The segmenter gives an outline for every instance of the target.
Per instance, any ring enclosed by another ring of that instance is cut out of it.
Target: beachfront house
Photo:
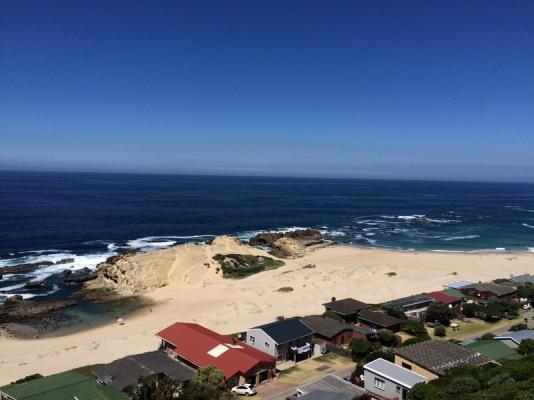
[[[161,339],[160,348],[173,359],[177,360],[195,369],[212,365],[216,366],[224,373],[226,381],[229,387],[247,383],[256,384],[271,379],[276,373],[276,362],[275,358],[230,336],[221,335],[197,324],[191,323],[176,323],[155,334]]]
[[[377,333],[373,330],[366,327],[360,327],[352,324],[348,324],[341,320],[335,320],[321,316],[307,316],[302,318],[302,321],[314,331],[313,339],[315,343],[323,344],[324,343],[336,346],[343,346],[347,344],[354,338],[367,339]]]
[[[446,372],[450,369],[463,364],[482,365],[493,361],[490,358],[483,354],[449,341],[443,340],[430,340],[403,347],[400,347],[395,350],[395,364],[425,377],[429,381],[444,376]]]
[[[368,393],[369,400],[379,400],[406,399],[408,393],[415,384],[426,382],[426,377],[406,369],[382,358],[379,358],[363,366],[364,372],[364,386]]]
[[[517,289],[513,287],[501,285],[494,283],[475,283],[458,289],[467,296],[465,297],[471,298],[472,300],[485,302],[492,298],[503,299],[511,300],[516,299]]]
[[[68,371],[52,375],[31,380],[24,383],[9,385],[0,388],[0,400],[48,400],[77,399],[81,400],[90,399],[124,400],[128,400],[127,395],[113,387],[100,384],[93,378],[87,375],[72,371]]]
[[[394,332],[398,332],[401,328],[403,321],[400,319],[381,312],[374,311],[368,310],[362,310],[358,315],[358,322],[361,326],[371,328],[377,330],[385,329]]]
[[[145,383],[157,382],[161,377],[166,376],[182,383],[182,385],[186,384],[192,379],[195,374],[195,369],[177,360],[170,359],[165,352],[159,350],[128,356],[98,367],[92,371],[101,384],[110,385],[121,391],[130,393],[140,377],[142,377]]]
[[[366,395],[366,390],[351,383],[335,375],[331,374],[321,379],[316,380],[297,388],[297,399],[317,392],[328,393],[331,397],[335,398],[351,400],[357,400],[364,399]],[[335,393],[336,397],[332,397]]]
[[[534,275],[528,274],[524,274],[516,276],[511,276],[510,279],[511,281],[524,284],[533,284],[534,286]]]
[[[405,297],[390,301],[389,304],[399,307],[406,315],[418,318],[422,318],[429,305],[434,302],[433,298],[426,295],[415,295],[411,296]]]
[[[368,309],[370,305],[352,298],[348,298],[337,300],[334,296],[330,302],[323,304],[325,311],[330,311],[335,313],[343,320],[348,323],[353,323],[357,322],[357,317],[359,312],[363,310]]]
[[[246,342],[251,346],[273,357],[279,361],[293,361],[297,362],[312,356],[312,340],[314,331],[298,318],[289,318],[251,328],[246,331]]]

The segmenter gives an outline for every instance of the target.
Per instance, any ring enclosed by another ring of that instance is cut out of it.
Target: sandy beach
[[[149,265],[151,279],[159,273],[164,273],[167,280],[164,287],[155,289],[144,295],[155,304],[132,315],[125,316],[125,325],[113,323],[60,337],[21,340],[7,337],[0,337],[0,386],[33,373],[50,374],[85,365],[108,362],[127,355],[151,350],[157,347],[158,342],[153,333],[176,321],[196,322],[222,333],[233,333],[258,324],[270,322],[280,315],[289,316],[321,313],[323,309],[321,305],[333,296],[338,298],[351,297],[370,303],[382,302],[402,296],[441,289],[443,284],[458,280],[483,281],[506,277],[512,274],[534,273],[534,254],[401,252],[336,245],[308,250],[304,257],[285,260],[285,266],[238,280],[223,279],[213,268],[206,268],[206,262],[210,262],[214,251],[209,246],[186,245],[142,255]],[[260,249],[226,243],[218,252],[247,252],[251,254],[264,254]],[[277,292],[279,288],[289,286],[295,290],[288,293]],[[311,264],[316,267],[302,268]]]

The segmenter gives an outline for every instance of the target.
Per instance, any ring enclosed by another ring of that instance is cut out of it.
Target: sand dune
[[[450,254],[406,252],[395,252],[376,249],[366,249],[338,245],[310,250],[302,258],[286,260],[285,266],[238,280],[222,279],[212,266],[205,266],[215,252],[246,252],[250,254],[265,255],[261,250],[239,245],[228,239],[212,246],[186,245],[139,256],[135,262],[135,273],[127,275],[133,282],[152,282],[147,297],[155,303],[151,312],[147,309],[126,317],[125,325],[112,324],[61,337],[24,340],[0,337],[0,385],[32,373],[48,374],[84,365],[111,361],[125,355],[154,349],[159,344],[153,333],[175,321],[191,321],[203,324],[222,333],[238,332],[251,326],[271,321],[280,315],[289,316],[323,312],[321,304],[333,297],[352,297],[368,302],[382,302],[401,296],[441,289],[443,284],[460,279],[482,281],[528,272],[534,273],[534,254]],[[291,286],[295,291],[288,293],[276,292],[282,286]],[[316,268],[302,268],[313,263]],[[162,278],[167,283],[159,288]],[[388,276],[388,272],[395,272],[396,276]]]

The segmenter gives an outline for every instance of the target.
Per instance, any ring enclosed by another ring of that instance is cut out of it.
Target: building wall
[[[406,368],[406,365],[410,366],[412,368],[407,368],[413,372],[423,376],[427,378],[427,382],[431,380],[439,378],[439,376],[432,372],[427,370],[412,362],[398,355],[395,355],[395,364],[396,364],[402,367]]]
[[[327,343],[331,344],[335,346],[341,346],[349,344],[351,340],[355,338],[362,339],[368,338],[363,334],[348,329],[341,332],[337,335],[332,338],[325,337],[321,335],[317,334],[314,335],[315,342],[322,343]]]
[[[403,392],[407,392],[407,390],[394,382],[390,381],[386,378],[372,372],[364,369],[364,375],[365,379],[364,387],[371,395],[376,394],[378,398],[392,399],[396,397],[402,400],[403,396]],[[375,377],[385,382],[383,391],[375,386]]]
[[[276,344],[271,337],[266,334],[263,330],[259,329],[249,329],[246,333],[246,343],[255,348],[276,358],[280,357],[279,356]],[[251,336],[255,338],[254,342],[251,341]],[[268,342],[268,347],[264,344]]]

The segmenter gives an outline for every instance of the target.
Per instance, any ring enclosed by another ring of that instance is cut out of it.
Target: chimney
[[[331,302],[335,302],[336,301],[336,297],[332,297],[331,300]]]

